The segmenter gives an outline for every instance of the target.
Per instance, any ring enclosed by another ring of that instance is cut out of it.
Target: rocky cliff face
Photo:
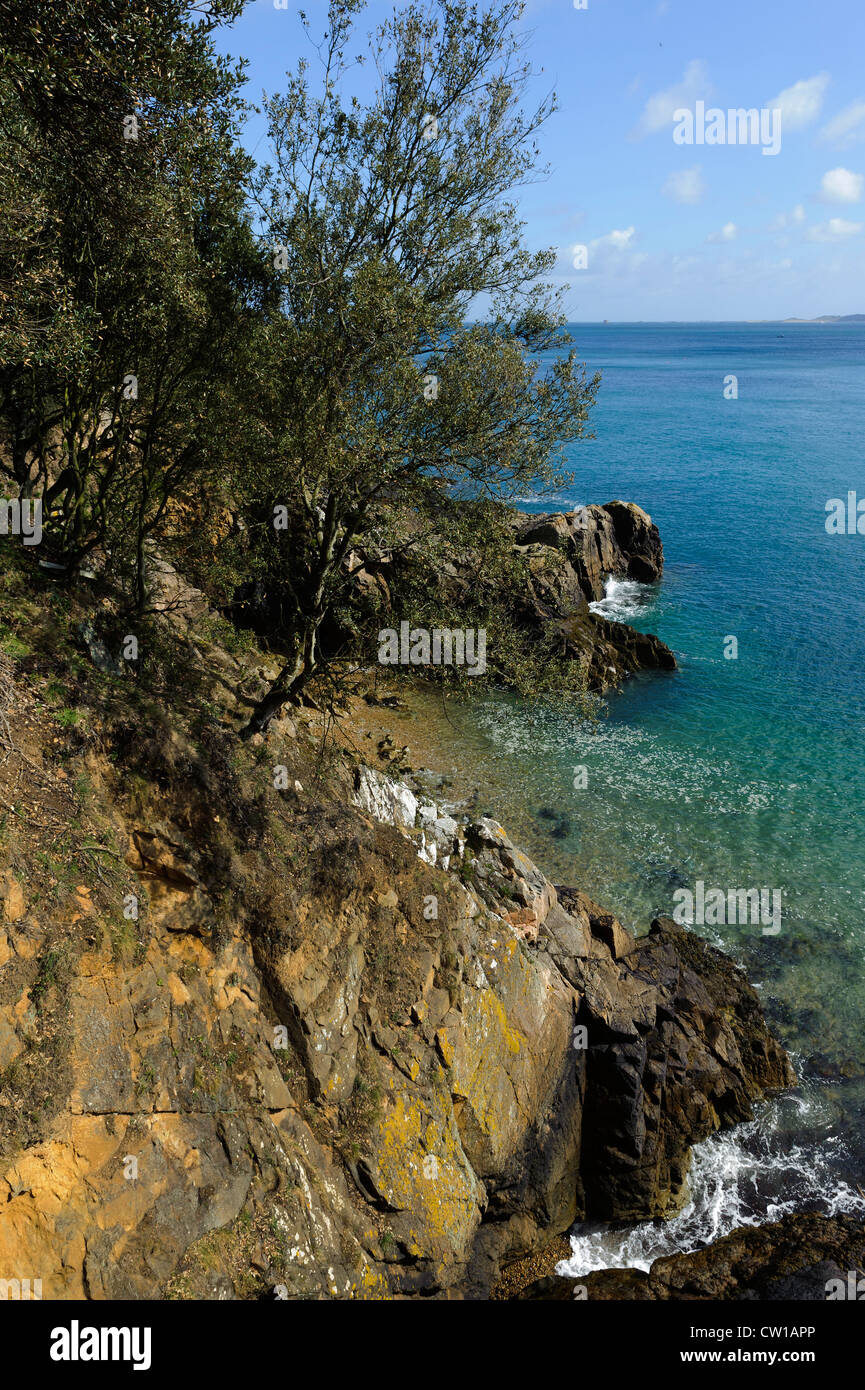
[[[504,1264],[539,1249],[579,1217],[630,1218],[663,1215],[685,1199],[690,1145],[749,1114],[755,1098],[790,1082],[792,1073],[740,971],[707,944],[661,920],[639,941],[574,887],[554,886],[494,821],[446,814],[417,784],[360,763],[355,752],[323,749],[324,718],[306,708],[242,745],[233,731],[255,692],[250,664],[214,642],[207,604],[177,581],[161,640],[171,644],[170,678],[151,695],[102,670],[90,637],[63,601],[55,615],[25,609],[32,653],[0,671],[0,1279],[42,1280],[43,1298],[301,1298],[486,1297]],[[647,527],[619,516],[620,547]],[[569,560],[573,598],[587,602]],[[558,548],[532,540],[546,563]]]
[[[660,922],[642,943],[575,890],[555,888],[492,820],[458,823],[412,788],[360,767],[339,795],[308,796],[301,732],[285,720],[240,775],[171,732],[141,751],[159,790],[144,812],[107,761],[86,755],[100,822],[86,825],[81,843],[106,849],[99,859],[78,847],[72,883],[46,883],[20,843],[8,856],[0,950],[0,1125],[0,1277],[42,1279],[44,1298],[485,1296],[501,1267],[584,1216],[654,1216],[682,1200],[690,1145],[717,1127],[745,1117],[754,1097],[791,1079],[786,1058],[767,1033],[753,994],[737,970],[708,946]],[[275,791],[254,769],[260,751],[290,769],[285,791]],[[132,895],[141,907],[135,925],[118,910]]]
[[[603,595],[605,578],[610,575],[627,577],[645,583],[656,583],[663,573],[663,549],[658,529],[645,511],[635,504],[613,501],[603,506],[589,505],[570,512],[520,516],[515,523],[515,538],[520,546],[538,545],[554,549],[564,554],[577,577],[580,590],[587,600],[599,600]]]
[[[663,571],[663,551],[658,530],[644,511],[636,505],[615,501],[603,506],[587,506],[571,512],[531,516],[516,515],[513,532],[518,552],[526,558],[530,576],[527,592],[516,600],[522,622],[556,633],[566,654],[586,664],[589,688],[602,692],[621,683],[626,677],[642,670],[674,670],[677,664],[671,651],[654,635],[640,633],[630,626],[610,620],[592,611],[589,604],[602,598],[607,577],[627,577],[647,583],[657,582]]]

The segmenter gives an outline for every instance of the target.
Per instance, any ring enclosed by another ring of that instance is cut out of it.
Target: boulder
[[[655,919],[648,935],[615,962],[590,959],[579,963],[573,978],[583,998],[579,1018],[588,1031],[587,1082],[581,1174],[592,1216],[612,1220],[635,1220],[668,1215],[686,1201],[690,1147],[715,1131],[751,1118],[755,1099],[793,1084],[795,1078],[786,1054],[767,1029],[756,994],[741,970],[711,945],[667,919]]]
[[[700,1249],[655,1259],[648,1272],[635,1269],[609,1269],[580,1277],[589,1300],[648,1301],[686,1300],[691,1301],[859,1301],[865,1298],[865,1224],[860,1217],[844,1216],[830,1217],[815,1213],[793,1213],[776,1222],[739,1228]],[[557,1275],[532,1282],[517,1295],[521,1299],[563,1301],[573,1298],[574,1281]]]
[[[614,501],[603,506],[591,505],[578,508],[570,512],[517,517],[514,539],[522,547],[546,547],[562,552],[576,576],[581,592],[588,601],[603,598],[605,579],[610,575],[628,577],[648,583],[657,582],[663,571],[663,549],[658,529],[646,512],[636,504]]]

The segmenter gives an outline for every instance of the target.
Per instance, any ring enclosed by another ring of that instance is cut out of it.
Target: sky
[[[527,31],[537,99],[554,89],[559,109],[539,135],[546,177],[517,194],[528,245],[557,251],[554,280],[568,287],[564,304],[571,321],[754,320],[865,312],[865,0],[591,0],[529,0],[521,27]],[[248,60],[247,97],[284,90],[284,74],[303,56],[315,59],[291,0],[285,10],[270,0],[251,0],[240,19],[218,39],[219,50]],[[244,139],[258,160],[267,158],[267,138],[261,118],[252,115]],[[737,107],[764,112],[762,127],[746,134],[726,114]],[[392,5],[375,0],[360,17],[358,38],[391,12]],[[319,37],[327,25],[325,0],[305,0],[312,32]],[[698,143],[702,102],[708,139]]]

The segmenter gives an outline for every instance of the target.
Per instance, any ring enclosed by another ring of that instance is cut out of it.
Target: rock
[[[568,890],[563,890],[565,894],[565,904],[569,911],[582,910],[588,918],[591,934],[596,940],[603,943],[614,960],[619,960],[633,951],[636,947],[635,939],[621,924],[613,914],[604,911],[581,894]]]
[[[452,856],[459,853],[461,848],[460,827],[452,817],[445,815],[439,815],[438,808],[432,803],[421,804],[418,813],[418,823],[422,831],[423,847],[421,856],[434,865],[437,861],[447,870]]]
[[[865,1298],[865,1222],[852,1216],[829,1217],[814,1213],[793,1213],[778,1222],[740,1228],[698,1250],[655,1259],[648,1272],[632,1269],[612,1269],[581,1277],[589,1301],[597,1300],[782,1301],[844,1301]],[[517,1296],[524,1299],[564,1300],[573,1298],[574,1280],[555,1276],[532,1283]]]
[[[663,573],[663,549],[657,527],[638,505],[614,500],[604,506],[590,505],[569,512],[532,515],[505,508],[501,516],[513,537],[514,558],[525,562],[526,583],[508,587],[507,593],[495,593],[495,580],[479,571],[479,557],[468,552],[437,560],[435,570],[412,575],[411,560],[371,550],[368,560],[353,570],[355,600],[366,613],[371,586],[359,579],[374,568],[380,580],[383,569],[388,572],[387,584],[379,592],[387,611],[397,604],[405,581],[424,583],[445,606],[458,610],[480,586],[490,586],[490,602],[506,605],[522,633],[555,638],[563,656],[584,665],[591,690],[609,690],[633,673],[645,670],[675,670],[675,656],[658,638],[590,612],[589,603],[603,598],[605,581],[610,574],[655,583]]]
[[[636,943],[612,915],[573,888],[557,888],[489,816],[462,828],[425,795],[368,767],[331,793],[296,763],[308,791],[302,799],[278,794],[263,771],[261,802],[243,796],[239,813],[231,780],[176,738],[147,749],[164,776],[150,780],[147,823],[112,765],[98,786],[100,826],[131,845],[122,884],[80,883],[58,928],[47,895],[36,913],[4,921],[0,941],[0,1054],[12,1064],[0,1074],[0,1269],[37,1269],[47,1298],[258,1298],[278,1287],[290,1298],[486,1298],[503,1265],[538,1250],[580,1218],[656,1217],[683,1200],[690,1144],[749,1115],[754,1099],[792,1076],[740,971],[697,937],[660,920]],[[139,922],[119,936],[116,906],[130,879],[145,902]],[[27,840],[16,849],[16,871],[30,883]],[[437,850],[435,867],[418,856],[425,843]]]
[[[538,545],[566,551],[572,540],[572,531],[568,515],[561,513],[539,515],[532,515],[521,521],[516,530],[517,543],[522,546]]]
[[[648,583],[656,582],[663,572],[663,550],[658,529],[644,510],[632,503],[614,501],[602,506],[592,505],[578,508],[571,512],[519,517],[515,524],[515,540],[522,547],[541,546],[562,552],[576,577],[583,596],[589,601],[603,598],[605,579],[610,575],[626,576]]]
[[[626,567],[628,576],[641,582],[650,583],[657,581],[663,572],[663,550],[658,529],[645,511],[635,504],[612,500],[602,508],[612,518],[615,541]]]
[[[359,767],[356,774],[353,803],[383,823],[412,828],[415,824],[418,806],[417,798],[405,782],[396,782],[368,767]]]
[[[587,1088],[581,1170],[588,1210],[601,1219],[630,1220],[667,1215],[687,1199],[686,1182],[690,1147],[716,1130],[751,1118],[756,1098],[791,1085],[795,1078],[785,1053],[768,1032],[756,994],[738,968],[706,942],[667,919],[656,919],[643,939],[619,961],[580,961],[574,977],[584,996],[579,1018],[588,1027]]]
[[[533,916],[522,920],[536,927],[543,923],[557,899],[555,888],[531,860],[513,845],[503,828],[490,817],[468,824],[465,831],[466,851],[473,853],[473,864],[480,888],[488,904],[503,913],[528,909]]]
[[[516,542],[528,565],[529,583],[525,592],[514,597],[519,624],[556,635],[564,655],[585,664],[589,689],[603,691],[617,685],[629,675],[645,670],[675,670],[675,655],[658,638],[590,611],[589,602],[603,597],[606,577],[616,574],[654,583],[663,571],[663,552],[658,531],[646,513],[631,504],[613,502],[604,507],[584,507],[570,513],[528,518],[518,513],[513,523]]]
[[[189,850],[171,835],[162,832],[133,829],[125,862],[137,871],[149,888],[151,919],[171,931],[192,933],[206,937],[213,930],[214,916],[212,904],[192,862]]]
[[[26,904],[22,884],[9,875],[3,899],[3,917],[8,922],[15,922],[21,919],[26,911]]]

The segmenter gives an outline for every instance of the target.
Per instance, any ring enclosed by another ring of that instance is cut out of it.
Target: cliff
[[[448,538],[446,545],[390,550],[368,540],[357,544],[345,559],[347,614],[322,634],[322,645],[333,652],[369,660],[370,645],[358,641],[359,630],[397,624],[402,616],[414,620],[417,596],[422,593],[435,613],[450,613],[452,625],[465,623],[468,610],[498,610],[526,639],[528,647],[545,637],[555,652],[584,669],[587,688],[605,693],[639,670],[676,670],[675,656],[659,638],[593,612],[590,605],[604,596],[605,580],[612,575],[655,584],[663,575],[663,548],[657,526],[639,506],[615,500],[603,506],[585,506],[569,512],[535,515],[504,507],[499,509],[500,534],[495,567],[469,542]],[[234,620],[278,640],[292,601],[278,583],[266,580],[241,586],[229,611]]]
[[[31,650],[5,662],[2,779],[2,923],[0,952],[0,1277],[42,1279],[44,1298],[485,1297],[504,1263],[539,1248],[579,1217],[657,1216],[685,1200],[689,1146],[716,1128],[749,1116],[754,1098],[792,1079],[786,1057],[767,1032],[754,994],[736,967],[703,942],[659,921],[640,942],[574,888],[556,888],[492,820],[452,819],[419,791],[335,748],[322,768],[322,715],[307,709],[242,747],[231,730],[252,667],[211,638],[200,599],[170,575],[174,650],[161,702],[92,664],[93,639],[62,605],[38,631],[35,611],[24,614]],[[201,689],[184,701],[179,659],[192,641]],[[74,687],[57,694],[58,664],[74,673]]]

